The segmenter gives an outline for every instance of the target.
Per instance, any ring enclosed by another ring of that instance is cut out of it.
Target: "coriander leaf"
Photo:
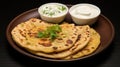
[[[49,15],[52,16],[56,13],[53,12],[50,12]]]
[[[55,30],[55,31],[60,32],[61,32],[61,29],[59,25],[57,24],[56,23]]]
[[[63,11],[66,10],[66,9],[63,5],[61,10]]]
[[[44,37],[45,34],[42,32],[38,32],[38,37],[40,38]]]
[[[61,6],[57,8],[62,11],[66,10],[67,9],[63,6]]]
[[[42,31],[44,32],[38,32],[38,37],[41,38],[45,38],[49,37],[48,34],[50,34],[46,31]]]
[[[48,28],[53,31],[60,32],[61,30],[60,26],[57,24],[54,25],[50,27]]]
[[[50,39],[53,40],[55,39],[57,35],[56,32],[52,31],[51,31],[50,35]]]

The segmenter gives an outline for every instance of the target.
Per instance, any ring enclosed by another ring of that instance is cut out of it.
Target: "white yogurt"
[[[83,3],[83,4],[77,4],[77,5],[75,5],[70,8],[69,13],[70,13],[70,15],[72,16],[73,21],[75,21],[77,24],[89,24],[89,23],[91,24],[97,20],[95,20],[100,15],[100,12],[101,12],[100,9],[96,6],[91,4]],[[88,22],[90,22],[88,23]],[[93,20],[93,21],[92,21]]]
[[[98,16],[100,13],[99,7],[98,9],[96,6],[87,4],[79,4],[81,5],[77,5],[72,11],[71,9],[71,14],[75,16],[76,17],[83,18],[87,19],[85,18],[92,18]]]
[[[81,6],[77,7],[74,11],[73,9],[72,13],[79,17],[79,15],[84,16],[90,16],[91,14],[90,8],[91,10],[91,8],[87,6]]]

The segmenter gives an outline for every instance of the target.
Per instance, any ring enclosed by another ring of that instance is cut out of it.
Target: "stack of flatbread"
[[[92,27],[91,29],[89,25],[77,26],[75,24],[65,23],[67,22],[59,24],[60,28],[61,28],[61,32],[57,33],[58,35],[55,39],[51,41],[49,38],[41,38],[37,37],[38,32],[46,30],[49,26],[53,26],[55,24],[49,23],[48,23],[39,19],[35,18],[32,18],[28,20],[17,25],[11,32],[13,39],[19,46],[24,48],[31,53],[36,55],[48,58],[59,59],[67,59],[65,60],[70,59],[79,58],[83,56],[88,55],[92,53],[96,50],[100,43],[100,37],[99,33],[97,33]]]

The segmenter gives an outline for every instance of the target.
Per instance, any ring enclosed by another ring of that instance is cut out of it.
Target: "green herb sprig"
[[[41,38],[50,38],[50,40],[53,40],[58,36],[57,33],[61,32],[61,27],[57,24],[55,24],[55,25],[47,27],[47,29],[41,32],[38,32],[38,37]]]

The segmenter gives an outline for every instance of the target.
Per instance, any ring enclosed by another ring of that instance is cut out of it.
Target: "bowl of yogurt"
[[[40,15],[41,19],[47,21],[48,22],[55,23],[59,23],[63,21],[65,17],[68,12],[68,7],[66,5],[59,3],[47,3],[42,5],[38,8],[38,12]]]
[[[82,25],[90,25],[94,24],[97,20],[101,12],[100,8],[95,5],[86,3],[80,3],[82,4],[77,4],[72,6],[71,8],[70,6],[69,12],[71,16],[73,21],[77,24]]]

